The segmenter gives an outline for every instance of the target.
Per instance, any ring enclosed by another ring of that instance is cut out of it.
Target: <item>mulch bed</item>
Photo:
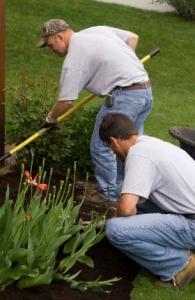
[[[65,282],[55,282],[48,286],[42,286],[21,290],[13,285],[9,287],[4,291],[0,292],[0,300],[61,300],[65,299],[70,300],[105,300],[117,300],[121,299],[126,300],[130,300],[130,292],[133,286],[133,282],[139,270],[139,268],[137,264],[129,259],[110,245],[105,237],[101,242],[94,246],[88,253],[94,261],[95,266],[94,270],[85,266],[78,265],[75,267],[79,270],[82,268],[80,279],[88,280],[88,281],[97,279],[101,274],[101,279],[104,280],[116,277],[121,277],[122,279],[118,282],[117,282],[110,288],[111,292],[110,294],[100,294],[92,292],[81,292],[76,290],[72,290]],[[9,184],[13,198],[17,195],[18,182],[20,177],[18,172],[15,169],[11,174],[0,175],[0,203],[4,202],[6,186]],[[84,217],[89,214],[92,208],[88,203],[84,203],[81,214]],[[57,177],[53,180],[60,181]],[[78,189],[77,194],[81,193]],[[96,209],[100,214],[100,210]],[[95,211],[96,208],[92,207]]]

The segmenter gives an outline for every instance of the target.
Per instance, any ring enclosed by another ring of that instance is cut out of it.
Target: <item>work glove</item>
[[[57,119],[54,118],[49,115],[48,115],[45,120],[41,126],[40,130],[41,129],[46,128],[53,126],[51,127],[56,127],[57,129],[57,123],[58,125]]]

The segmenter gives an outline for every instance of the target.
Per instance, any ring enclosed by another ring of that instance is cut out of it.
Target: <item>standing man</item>
[[[91,195],[90,200],[93,202],[117,201],[120,194],[124,171],[121,163],[117,161],[116,157],[111,150],[106,147],[99,137],[99,127],[105,114],[116,111],[124,113],[133,120],[138,131],[143,133],[143,123],[152,108],[152,94],[150,85],[148,75],[135,53],[135,51],[138,41],[138,36],[134,33],[106,26],[97,26],[82,30],[78,32],[74,32],[64,20],[57,19],[53,19],[46,22],[43,26],[42,38],[37,45],[39,47],[48,47],[55,53],[61,56],[66,56],[62,68],[60,83],[60,91],[58,99],[49,113],[43,126],[47,126],[56,123],[56,119],[70,108],[74,100],[78,98],[79,93],[83,88],[97,95],[105,97],[105,102],[101,108],[97,116],[90,147],[91,155],[93,161],[98,193]]]
[[[104,117],[103,121],[100,127],[100,136],[103,142],[107,144],[121,160],[125,160],[125,175],[121,195],[118,203],[117,214],[118,217],[110,219],[106,225],[106,233],[110,242],[130,258],[156,275],[164,282],[164,285],[169,285],[180,288],[186,285],[191,279],[195,278],[195,256],[191,251],[195,246],[195,161],[183,150],[176,146],[152,137],[139,135],[132,121],[125,115],[118,113],[111,113]]]

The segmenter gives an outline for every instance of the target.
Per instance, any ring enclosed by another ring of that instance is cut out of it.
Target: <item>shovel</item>
[[[19,144],[8,152],[1,156],[0,157],[0,162],[4,162],[3,161],[11,156],[15,155],[18,151],[22,149],[27,145],[36,139],[44,134],[54,126],[52,124],[51,126],[47,128],[43,128],[38,131],[32,135],[24,141]],[[91,94],[79,102],[71,108],[66,112],[57,118],[57,123],[59,123],[62,121],[67,117],[79,109],[86,104],[95,97],[97,96],[93,94]],[[147,55],[141,59],[141,62],[144,63],[154,56],[158,54],[160,52],[160,48],[156,48]]]

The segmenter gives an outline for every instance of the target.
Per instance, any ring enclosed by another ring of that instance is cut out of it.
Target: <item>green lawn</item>
[[[195,298],[195,283],[191,282],[186,288],[182,289],[175,289],[162,287],[156,280],[156,278],[154,277],[146,271],[142,270],[135,280],[134,284],[134,288],[131,294],[131,300],[194,300]]]
[[[154,12],[148,12],[136,9],[130,7],[96,2],[91,0],[60,0],[56,1],[36,0],[7,0],[6,19],[6,91],[19,84],[19,77],[21,72],[26,72],[31,79],[41,84],[44,77],[52,78],[58,84],[62,59],[56,56],[50,54],[48,49],[37,49],[36,44],[39,38],[42,25],[43,22],[51,18],[64,18],[76,31],[90,26],[99,25],[108,25],[133,31],[139,34],[140,38],[137,50],[137,55],[141,58],[156,47],[161,47],[161,54],[146,63],[145,67],[149,73],[153,88],[154,100],[154,107],[152,112],[146,123],[145,130],[147,134],[153,135],[169,141],[176,142],[168,133],[168,128],[172,126],[186,126],[195,127],[195,112],[194,108],[195,96],[195,69],[194,65],[195,55],[195,29],[194,22],[185,20],[172,13],[163,14]],[[184,300],[193,299],[195,290],[195,285],[191,285],[184,291],[174,291],[161,288],[154,283],[148,273],[141,273],[136,280],[133,295],[133,300],[151,299],[166,300],[180,299]],[[11,109],[7,98],[6,115],[11,114]]]
[[[161,48],[161,54],[152,60],[147,62],[145,66],[149,73],[153,88],[154,100],[154,108],[149,118],[146,123],[146,133],[152,135],[168,140],[173,141],[168,132],[168,128],[175,125],[188,126],[195,127],[194,109],[195,69],[193,64],[195,44],[195,27],[193,21],[187,21],[171,13],[162,14],[155,12],[147,12],[129,7],[97,2],[90,0],[69,0],[49,1],[44,0],[40,1],[36,0],[9,0],[7,3],[7,9],[6,28],[7,32],[6,47],[6,75],[7,89],[18,84],[20,71],[27,71],[31,79],[41,81],[44,76],[50,77],[58,82],[62,60],[61,58],[50,54],[48,49],[37,49],[36,45],[43,22],[50,18],[65,18],[76,31],[89,26],[103,24],[118,27],[133,31],[139,34],[140,38],[137,54],[141,58],[150,51],[157,46]]]
[[[162,14],[155,12],[147,12],[129,7],[97,2],[90,0],[59,0],[58,2],[42,0],[9,0],[7,3],[7,24],[6,63],[7,67],[6,76],[7,88],[17,84],[20,71],[26,71],[33,80],[39,80],[46,75],[58,81],[62,60],[61,58],[50,54],[48,49],[37,49],[35,45],[39,37],[41,28],[43,22],[50,18],[65,18],[76,31],[86,27],[101,24],[113,26],[131,30],[139,34],[140,38],[137,54],[141,58],[151,50],[157,46],[161,48],[161,55],[146,63],[146,68],[148,71],[152,82],[154,98],[154,108],[146,124],[146,133],[173,141],[167,132],[169,127],[174,125],[191,126],[195,125],[193,108],[194,98],[195,76],[195,69],[193,65],[195,44],[195,29],[194,22],[185,20],[171,13]]]

